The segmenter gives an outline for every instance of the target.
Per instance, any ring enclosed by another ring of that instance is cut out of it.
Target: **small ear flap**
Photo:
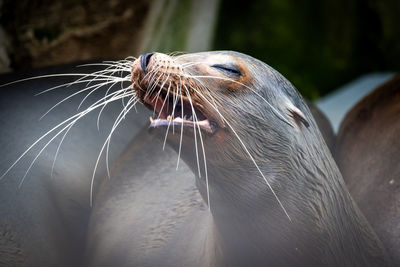
[[[290,107],[289,111],[292,117],[298,125],[301,123],[307,128],[310,126],[305,116],[297,107],[293,106],[291,107]]]

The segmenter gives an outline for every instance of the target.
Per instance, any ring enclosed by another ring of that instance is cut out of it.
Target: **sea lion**
[[[90,209],[89,190],[96,158],[116,115],[122,107],[118,104],[110,104],[102,114],[99,133],[95,124],[96,118],[95,114],[89,114],[73,127],[60,148],[60,152],[52,174],[52,166],[58,139],[46,149],[29,172],[20,189],[18,187],[29,166],[41,149],[42,141],[36,150],[22,158],[22,164],[14,166],[0,182],[0,210],[2,215],[0,221],[0,266],[21,266],[25,265],[44,266],[75,266],[81,264],[82,254]],[[45,68],[22,73],[14,73],[0,76],[0,84],[11,82],[9,86],[2,86],[2,100],[0,104],[1,134],[2,159],[0,169],[3,174],[21,154],[25,150],[38,138],[64,119],[74,114],[83,97],[79,95],[69,99],[54,109],[44,119],[38,120],[49,108],[64,98],[81,90],[89,89],[96,81],[82,85],[76,79],[86,72],[91,77],[101,78],[95,71],[102,70],[93,66],[76,69],[74,64]],[[135,138],[136,133],[146,124],[150,113],[137,105],[137,111],[126,115],[125,123],[115,131],[108,160],[112,164],[122,150],[126,148],[131,138],[146,143],[155,142],[152,150],[147,152],[155,162],[154,152],[166,165],[163,175],[166,180],[177,179],[178,173],[170,166],[176,163],[176,153],[167,147],[165,152],[160,154],[160,144],[145,132],[139,138]],[[185,164],[181,163],[179,168],[181,179],[178,184],[192,189],[192,194],[198,194],[191,177],[195,177]],[[100,99],[108,88],[102,85],[103,90],[92,91],[90,102]],[[104,164],[99,164],[96,181],[102,180],[105,173]],[[148,168],[147,176],[154,176],[151,172],[151,160],[143,162],[144,168]],[[114,194],[129,203],[131,195],[126,195]],[[36,97],[32,96],[53,87],[57,89]],[[28,77],[39,78],[19,83],[13,83]],[[65,89],[57,88],[63,84],[73,82]],[[170,217],[164,216],[178,223],[173,213]],[[163,205],[160,205],[154,212],[158,214]],[[136,170],[131,168],[130,174],[135,176]],[[122,210],[114,206],[114,214]],[[127,166],[136,166],[132,162],[127,161]],[[128,148],[139,156],[141,152]],[[111,181],[119,182],[118,178],[111,177]],[[171,188],[171,192],[176,192],[178,186]],[[185,202],[184,194],[178,199]],[[147,184],[148,192],[153,189]],[[204,212],[204,204],[200,203]],[[110,184],[107,178],[105,184]],[[97,203],[96,208],[102,206]],[[119,163],[124,162],[122,157]],[[134,157],[131,161],[137,162]],[[136,229],[145,229],[141,226]]]
[[[115,165],[114,176],[121,178],[109,180],[96,197],[94,211],[90,220],[87,262],[93,266],[106,266],[116,263],[120,266],[145,265],[183,266],[204,265],[227,266],[384,266],[389,264],[385,249],[349,194],[337,167],[308,108],[295,88],[279,73],[264,63],[244,54],[226,51],[199,53],[173,57],[158,53],[144,54],[132,64],[133,87],[141,102],[155,113],[150,125],[151,132],[172,146],[196,176],[193,182],[209,209],[205,209],[198,202],[198,196],[187,194],[182,203],[168,197],[194,190],[179,178],[178,187],[162,178],[151,176],[154,181],[150,182],[142,164],[150,161],[161,173],[170,162],[159,161],[152,151],[154,143],[141,144],[135,169],[141,169],[133,177]],[[161,190],[160,197],[153,201],[149,191],[140,192],[148,182],[151,188]],[[118,220],[108,219],[114,203],[114,207],[126,207],[112,213]],[[159,207],[163,202],[166,219],[160,219]],[[179,216],[179,224],[174,223],[170,216]],[[131,157],[128,151],[124,159]],[[176,132],[166,135],[167,130]]]
[[[52,174],[52,165],[61,136],[45,150],[27,175],[25,181],[19,185],[33,159],[37,156],[41,148],[50,138],[42,141],[27,154],[0,180],[0,266],[80,266],[82,259],[82,254],[85,243],[90,207],[90,185],[97,156],[118,114],[122,108],[119,103],[110,103],[105,109],[100,119],[99,130],[96,126],[97,114],[92,112],[83,117],[81,121],[76,123],[64,140]],[[83,98],[81,94],[71,98],[58,106],[45,117],[39,120],[46,111],[61,100],[82,89],[82,85],[75,82],[80,73],[92,73],[100,69],[96,67],[76,68],[74,64],[36,70],[22,73],[1,75],[0,84],[16,81],[27,77],[38,76],[43,78],[1,87],[0,110],[0,137],[1,151],[0,171],[2,176],[12,164],[34,141],[63,120],[76,113],[77,109]],[[130,123],[122,123],[115,133],[109,156],[111,163],[120,155],[130,141],[147,122],[149,113],[138,105],[138,113],[127,114],[126,119]],[[104,86],[92,94],[83,105],[88,105],[103,97],[109,86]],[[99,164],[96,179],[106,177],[106,164]],[[57,88],[50,92],[35,97],[39,92],[71,82],[67,88]],[[94,81],[89,85],[85,84],[86,88],[96,83]],[[55,75],[60,72],[64,75]],[[40,76],[45,74],[47,78]]]
[[[341,124],[338,136],[335,155],[336,160],[351,194],[387,249],[396,266],[400,266],[400,164],[400,144],[398,140],[400,129],[400,74],[385,83],[364,98],[350,110]]]

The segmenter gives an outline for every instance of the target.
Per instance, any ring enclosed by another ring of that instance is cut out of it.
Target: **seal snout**
[[[197,78],[191,79],[190,74],[186,72],[185,64],[193,65],[193,62],[180,61],[172,56],[160,53],[152,52],[142,54],[133,62],[131,72],[132,88],[135,92],[139,101],[144,104],[147,108],[153,111],[157,116],[150,119],[151,124],[150,127],[178,126],[185,127],[191,130],[201,129],[210,134],[215,133],[218,124],[210,121],[211,116],[206,108],[207,101],[202,103],[202,98],[196,94],[202,95],[201,90],[197,84]]]
[[[140,58],[140,62],[141,68],[144,73],[146,73],[146,69],[149,63],[151,57],[156,53],[152,52],[149,52],[151,53],[146,53],[141,55]]]

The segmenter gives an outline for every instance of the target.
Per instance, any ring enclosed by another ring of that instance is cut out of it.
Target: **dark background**
[[[217,14],[213,41],[209,45],[208,49],[217,50],[236,50],[258,58],[275,68],[285,76],[308,98],[315,99],[365,73],[380,71],[398,71],[400,67],[400,0],[394,0],[264,0],[250,1],[228,0],[220,0]],[[197,15],[188,11],[195,1],[187,0],[176,1],[170,0],[161,1],[141,0],[68,0],[60,1],[38,0],[0,0],[0,22],[8,38],[6,48],[9,59],[7,70],[19,70],[82,60],[105,59],[120,59],[132,55],[136,56],[146,50],[157,46],[157,51],[168,52],[176,50],[187,51],[184,44],[185,36],[192,29],[186,27],[191,16]],[[158,18],[154,18],[156,29],[160,32],[164,23],[171,29],[162,33],[152,33],[144,31],[147,21],[158,2],[164,2]],[[158,34],[161,45],[150,47],[142,42],[146,35]],[[170,7],[174,12],[169,20],[163,20],[162,16],[169,12]]]
[[[400,67],[400,0],[382,0],[378,1],[358,0],[284,0],[250,1],[228,0],[223,0],[217,28],[214,49],[230,49],[240,51],[255,56],[275,68],[291,81],[304,95],[311,99],[315,99],[348,81],[364,73],[379,71],[398,71]]]

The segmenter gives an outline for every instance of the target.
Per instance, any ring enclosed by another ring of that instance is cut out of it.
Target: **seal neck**
[[[216,228],[220,236],[221,248],[229,256],[224,258],[243,264],[259,265],[268,263],[272,266],[320,266],[324,265],[333,266],[347,265],[352,266],[387,266],[387,260],[385,252],[380,241],[352,199],[347,190],[339,171],[330,154],[321,152],[328,156],[324,158],[314,157],[309,158],[307,164],[297,164],[305,158],[296,158],[289,161],[277,162],[268,166],[261,166],[283,206],[289,215],[289,219],[255,168],[249,164],[240,164],[241,169],[234,166],[214,166],[210,163],[209,181],[211,210]],[[201,179],[196,185],[206,201],[205,184]],[[288,172],[287,168],[295,171]],[[316,166],[310,170],[309,166]],[[233,261],[228,265],[235,265]]]

